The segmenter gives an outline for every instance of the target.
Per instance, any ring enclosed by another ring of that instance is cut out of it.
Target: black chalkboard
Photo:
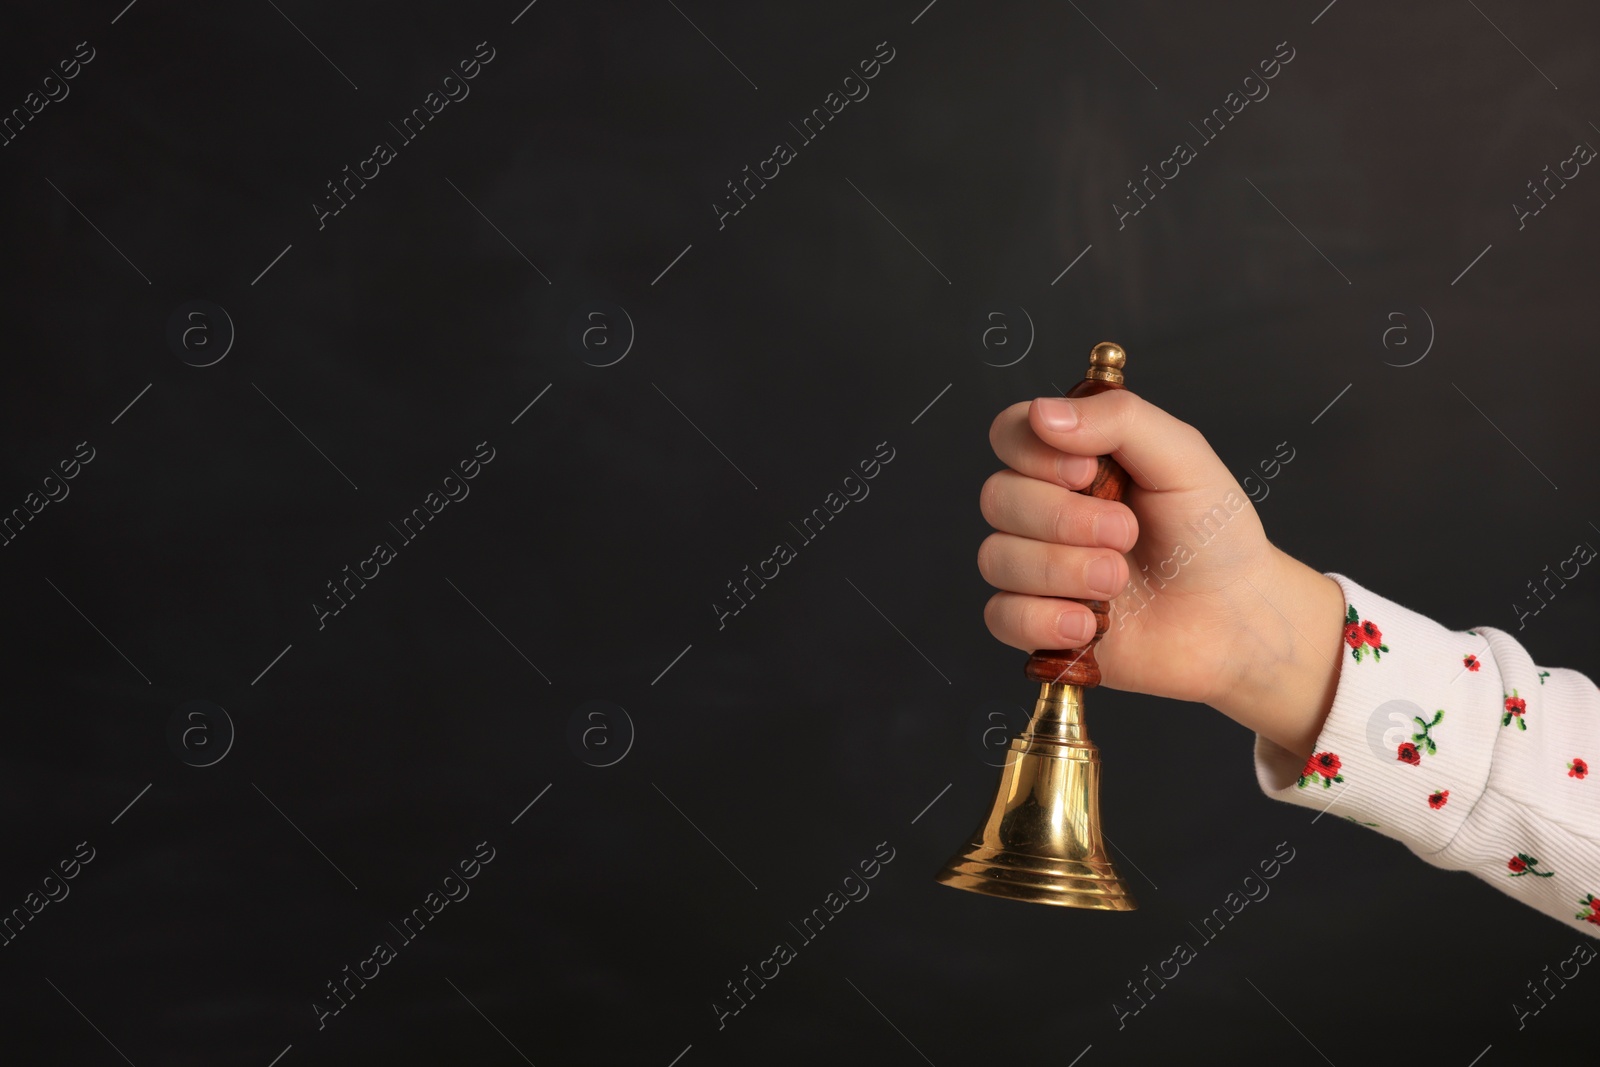
[[[1024,907],[942,889],[932,877],[992,799],[996,773],[984,728],[1032,700],[1021,655],[989,637],[976,565],[990,420],[1006,404],[1070,388],[1098,340],[1126,345],[1131,388],[1201,429],[1251,493],[1275,544],[1453,626],[1514,630],[1540,662],[1594,672],[1598,579],[1586,572],[1530,617],[1525,584],[1597,532],[1593,269],[1600,177],[1529,188],[1597,133],[1594,13],[1580,3],[1031,4],[349,3],[115,1],[15,6],[0,17],[0,161],[8,267],[1,594],[7,639],[0,915],[38,900],[0,943],[6,1063],[547,1064],[1357,1062],[1543,1060],[1588,1035],[1584,976],[1519,1028],[1512,1003],[1583,936],[1363,828],[1264,799],[1254,781],[1249,733],[1206,708],[1101,689],[1091,696],[1108,831],[1143,907],[1125,916]],[[1138,1016],[1119,1020],[1113,1002],[1283,842],[1296,860]]]

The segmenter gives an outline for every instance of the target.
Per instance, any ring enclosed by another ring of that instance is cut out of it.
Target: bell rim
[[[978,845],[953,856],[935,878],[943,885],[999,898],[1093,910],[1132,911],[1139,907],[1127,884],[1110,861],[1040,857]]]

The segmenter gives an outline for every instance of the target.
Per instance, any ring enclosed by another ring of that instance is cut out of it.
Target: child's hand
[[[979,570],[1000,591],[986,605],[985,620],[996,639],[1025,651],[1080,647],[1093,635],[1095,620],[1086,606],[1054,598],[1111,599],[1111,625],[1095,649],[1106,686],[1209,704],[1295,753],[1309,755],[1336,688],[1346,605],[1339,584],[1270,545],[1252,503],[1198,431],[1123,389],[1081,398],[1043,398],[1007,408],[993,423],[990,442],[1007,468],[988,479],[979,498],[982,514],[997,529],[978,550]],[[1098,500],[1075,491],[1091,484],[1099,456],[1110,452],[1132,478],[1123,503]]]

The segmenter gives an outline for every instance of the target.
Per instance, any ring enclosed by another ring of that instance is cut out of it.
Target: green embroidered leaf
[[[1425,739],[1425,745],[1426,749],[1429,754],[1436,754],[1436,744],[1433,739],[1430,737]]]
[[[1352,606],[1348,606],[1347,618],[1347,622],[1352,623],[1359,622],[1360,618],[1358,611]]]
[[[1525,720],[1519,717],[1517,721],[1519,729],[1526,731],[1526,724]]]
[[[1437,711],[1430,724],[1430,726],[1437,725],[1441,722],[1444,716],[1444,711],[1441,709]]]

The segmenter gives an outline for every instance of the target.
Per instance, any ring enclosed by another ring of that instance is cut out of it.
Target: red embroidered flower
[[[1600,911],[1593,911],[1584,916],[1584,917],[1588,922],[1600,925]]]
[[[1508,726],[1515,720],[1519,729],[1525,731],[1527,728],[1526,721],[1523,717],[1526,709],[1525,699],[1520,697],[1514,688],[1511,694],[1504,696],[1504,713],[1502,717],[1502,726]]]
[[[1430,807],[1436,810],[1441,809],[1447,802],[1449,795],[1449,790],[1443,790],[1432,793],[1428,798],[1428,803]]]
[[[1576,914],[1575,918],[1600,925],[1600,899],[1591,893],[1580,900],[1580,906],[1590,909],[1586,912],[1580,912]]]
[[[1529,875],[1539,878],[1552,878],[1556,873],[1537,869],[1541,861],[1525,853],[1519,853],[1509,860],[1507,866],[1511,877],[1517,877]]]
[[[1313,755],[1306,764],[1297,782],[1297,787],[1302,788],[1321,777],[1324,788],[1330,788],[1332,782],[1344,782],[1343,776],[1339,772],[1342,765],[1341,758],[1331,752],[1321,752]]]
[[[1369,655],[1375,660],[1381,659],[1381,653],[1389,651],[1388,646],[1382,643],[1382,635],[1378,627],[1370,621],[1363,621],[1358,610],[1352,605],[1348,605],[1345,620],[1344,640],[1350,646],[1353,659],[1360,663],[1364,655]]]
[[[1420,765],[1421,757],[1416,745],[1410,741],[1398,745],[1398,760],[1414,766]]]
[[[1476,672],[1480,669],[1481,664],[1475,655],[1467,654],[1463,656],[1465,668],[1469,671]]]
[[[1587,762],[1580,758],[1576,758],[1567,764],[1569,771],[1569,776],[1580,779],[1586,777],[1588,770]]]

